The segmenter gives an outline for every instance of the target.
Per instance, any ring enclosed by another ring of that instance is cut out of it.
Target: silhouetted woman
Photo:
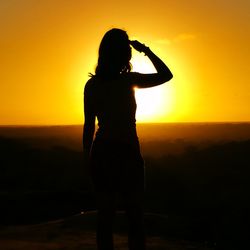
[[[128,244],[130,250],[141,250],[145,249],[145,243],[143,229],[143,204],[144,182],[144,162],[140,152],[140,148],[136,130],[136,103],[134,93],[134,88],[146,88],[156,86],[168,81],[172,78],[172,74],[169,69],[149,48],[137,41],[130,41],[126,32],[119,29],[111,29],[104,35],[99,48],[99,54],[98,63],[95,72],[88,81],[85,86],[84,93],[84,109],[85,119],[83,135],[83,144],[85,160],[89,160],[92,178],[96,194],[98,214],[97,219],[97,245],[99,250],[114,250],[113,246],[112,223],[115,212],[117,199],[121,200],[128,217]],[[151,61],[156,69],[157,73],[147,74],[132,72],[130,63],[131,55],[131,46],[136,50],[144,53]],[[97,116],[98,122],[98,129],[95,134],[95,120]],[[95,137],[93,142],[94,132]]]

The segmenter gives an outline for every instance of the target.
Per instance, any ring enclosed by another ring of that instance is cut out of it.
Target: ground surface
[[[92,250],[96,249],[95,242],[95,231],[94,227],[95,223],[95,213],[86,213],[84,214],[80,214],[63,219],[39,224],[32,225],[4,226],[0,227],[0,249],[3,250],[68,250]],[[173,250],[196,249],[204,250],[207,249],[214,249],[210,247],[208,248],[205,243],[193,241],[176,239],[168,239],[161,235],[153,234],[147,236],[147,250],[161,250],[166,249]],[[125,232],[116,225],[115,233],[114,236],[115,246],[117,250],[123,250],[127,249],[127,240]],[[118,214],[118,221],[122,221],[122,214]]]

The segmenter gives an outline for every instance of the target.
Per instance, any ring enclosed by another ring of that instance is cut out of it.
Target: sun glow
[[[145,89],[135,89],[135,94],[137,103],[137,107],[136,118],[138,122],[165,122],[171,120],[170,114],[173,108],[173,88],[168,85],[163,84],[159,86]],[[132,58],[131,62],[133,66],[133,71],[143,73],[156,73],[154,67],[147,57],[139,53],[135,53]]]

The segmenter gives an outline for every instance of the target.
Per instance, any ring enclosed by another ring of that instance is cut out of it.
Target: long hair
[[[111,78],[123,73],[130,72],[131,70],[131,66],[130,62],[131,56],[131,48],[129,43],[129,39],[127,33],[123,30],[115,28],[108,31],[104,36],[100,44],[99,51],[98,63],[95,71],[95,75],[105,78]]]

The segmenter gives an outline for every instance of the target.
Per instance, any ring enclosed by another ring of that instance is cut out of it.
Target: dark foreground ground
[[[210,249],[241,250],[249,249],[250,219],[250,124],[203,124],[193,125],[188,124],[153,127],[142,127],[141,134],[147,134],[146,138],[141,136],[141,143],[145,161],[146,186],[145,201],[145,228],[147,236],[148,249]],[[81,129],[75,127],[29,128],[17,128],[0,128],[0,250],[79,249],[95,249],[95,211],[95,203],[88,175],[83,163],[81,147]],[[122,214],[118,214],[115,230],[115,238],[117,249],[126,249],[125,223]],[[160,130],[161,137],[153,135]]]
[[[57,220],[44,223],[25,226],[24,225],[4,227],[0,228],[0,245],[2,250],[54,250],[96,250],[95,237],[95,227],[94,229],[96,215],[95,212],[89,212],[84,214],[80,214],[62,219]],[[147,250],[163,250],[167,249],[172,250],[201,249],[199,250],[212,249],[216,249],[207,242],[202,242],[171,238],[166,238],[162,231],[166,230],[170,226],[168,222],[169,218],[154,214],[145,214],[145,227],[147,235]],[[118,213],[116,217],[116,222],[114,228],[115,233],[114,236],[115,249],[120,250],[127,250],[127,238],[124,225],[125,225],[125,215],[122,213]]]

